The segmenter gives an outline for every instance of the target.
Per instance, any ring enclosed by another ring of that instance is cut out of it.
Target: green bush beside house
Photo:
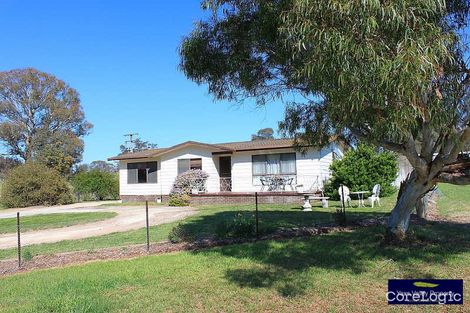
[[[396,180],[398,170],[397,157],[394,153],[387,151],[378,151],[373,147],[365,144],[361,144],[355,149],[351,149],[347,151],[342,159],[334,160],[330,167],[332,174],[330,179],[325,186],[325,193],[335,199],[339,199],[338,190],[341,184],[348,186],[351,191],[371,191],[375,184],[381,184],[381,196],[386,196],[390,195],[395,191],[395,187],[391,184]]]
[[[81,201],[88,200],[104,200],[117,199],[119,196],[119,179],[117,173],[112,173],[96,169],[88,171],[80,172],[72,176],[71,182],[74,188],[74,192],[79,195],[77,200]]]

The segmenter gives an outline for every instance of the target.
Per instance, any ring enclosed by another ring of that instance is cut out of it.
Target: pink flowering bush
[[[205,192],[206,188],[206,182],[209,175],[202,170],[197,169],[187,171],[177,176],[173,184],[169,197],[169,206],[184,206],[189,204],[189,195],[193,190],[197,190],[199,192]]]

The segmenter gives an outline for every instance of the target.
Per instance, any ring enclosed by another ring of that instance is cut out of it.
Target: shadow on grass
[[[340,272],[344,271],[357,275],[369,271],[380,262],[393,265],[399,277],[410,278],[435,278],[432,265],[439,267],[445,264],[452,257],[470,250],[470,224],[462,224],[440,221],[434,221],[412,225],[408,241],[400,245],[391,246],[383,244],[385,229],[380,226],[358,229],[348,232],[333,233],[323,236],[281,241],[262,241],[239,245],[232,245],[195,253],[215,253],[235,258],[255,260],[259,267],[230,269],[226,273],[225,279],[242,287],[257,288],[275,288],[280,295],[288,297],[304,294],[304,286],[315,279],[305,274],[311,268],[327,269]],[[323,212],[296,212],[289,211],[263,211],[260,215],[260,224],[270,228],[304,226],[310,226],[324,222],[334,222],[333,213]],[[224,219],[232,218],[234,211],[218,213],[195,220],[184,226],[193,231],[203,228],[210,234],[210,227]],[[350,212],[347,220],[384,216],[384,213],[362,212]],[[250,211],[243,214],[252,214]]]
[[[259,225],[260,235],[268,234],[282,228],[306,227],[310,227],[328,225],[336,225],[336,208],[322,209],[322,212],[318,209],[310,212],[305,212],[297,207],[290,207],[279,209],[260,209],[259,214]],[[186,240],[190,241],[216,237],[217,226],[225,222],[229,222],[233,220],[237,214],[243,215],[247,220],[251,220],[254,226],[256,220],[255,217],[255,211],[246,209],[238,210],[221,211],[193,218],[179,225],[186,236]],[[380,218],[388,215],[382,212],[366,211],[371,208],[365,208],[364,211],[359,211],[347,212],[347,221],[352,224],[354,221],[369,218]]]

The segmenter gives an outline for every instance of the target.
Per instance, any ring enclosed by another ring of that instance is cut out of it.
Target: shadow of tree
[[[412,226],[409,240],[400,245],[391,246],[383,244],[385,229],[380,226],[361,228],[348,232],[342,232],[308,238],[279,241],[274,240],[220,247],[211,250],[211,252],[235,258],[252,260],[260,265],[254,268],[240,268],[228,270],[225,276],[227,280],[242,287],[257,288],[276,288],[279,294],[286,297],[298,296],[304,293],[303,286],[312,278],[305,274],[310,268],[316,268],[360,274],[370,270],[371,262],[389,262],[399,269],[399,276],[407,278],[433,278],[434,274],[425,267],[418,268],[415,263],[442,264],[451,256],[470,251],[470,224],[460,224],[441,220]],[[290,225],[299,226],[310,226],[322,221],[334,221],[333,213],[316,212],[269,211],[263,211],[259,222],[275,227]],[[234,212],[222,212],[209,216],[205,216],[184,226],[194,230],[204,228],[208,230],[207,225],[233,216]],[[373,216],[383,216],[383,213],[364,213],[356,212],[349,215],[349,220]],[[193,252],[196,253],[205,253],[205,251]]]
[[[271,233],[280,228],[309,227],[324,225],[332,225],[336,224],[335,208],[330,208],[326,211],[315,210],[310,212],[301,211],[298,207],[290,207],[277,210],[269,209],[261,209],[258,214],[260,234],[266,234]],[[224,222],[231,222],[238,213],[249,219],[255,223],[255,212],[252,208],[251,210],[230,210],[217,212],[193,218],[180,225],[182,231],[186,234],[185,239],[190,241],[215,237],[217,226]],[[357,211],[353,212],[347,212],[347,221],[350,223],[366,218],[380,218],[388,215],[382,212],[366,211],[361,212]]]

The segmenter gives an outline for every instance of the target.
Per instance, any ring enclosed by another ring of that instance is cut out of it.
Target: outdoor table
[[[312,211],[312,206],[310,202],[310,200],[320,200],[323,208],[328,208],[328,201],[329,197],[319,196],[316,195],[318,194],[304,194],[304,199],[305,201],[303,206],[303,211]]]
[[[353,194],[357,195],[358,199],[358,207],[365,207],[364,200],[364,194],[366,194],[370,192],[368,191],[356,191],[354,192],[350,192],[350,194]]]
[[[269,185],[268,190],[269,191],[274,191],[285,190],[285,187],[288,183],[287,179],[281,176],[274,176],[270,177],[267,177],[268,185]]]

